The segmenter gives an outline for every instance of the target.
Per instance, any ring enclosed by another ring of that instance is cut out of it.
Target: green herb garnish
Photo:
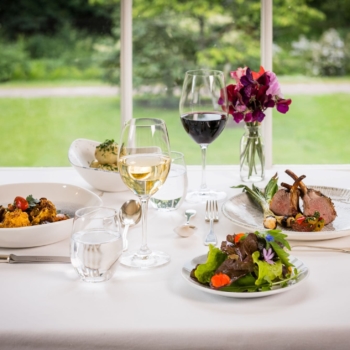
[[[39,202],[40,204],[40,200],[39,200],[35,198],[31,195],[30,195],[26,197],[26,199],[30,208],[31,208],[35,207]]]
[[[102,151],[103,152],[110,152],[115,155],[116,155],[115,151],[114,150],[115,146],[114,143],[114,139],[108,140],[110,139],[106,139],[105,141],[96,147],[98,149]]]

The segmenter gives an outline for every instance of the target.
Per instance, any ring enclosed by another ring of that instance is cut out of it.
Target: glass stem
[[[201,149],[202,163],[202,177],[201,181],[200,192],[203,193],[208,192],[208,188],[206,182],[206,161],[207,145],[200,145]]]
[[[151,254],[151,250],[148,248],[147,243],[147,219],[148,205],[149,197],[142,197],[141,199],[140,197],[141,206],[141,210],[142,230],[142,244],[140,248],[137,253],[137,254],[143,258],[146,258]]]

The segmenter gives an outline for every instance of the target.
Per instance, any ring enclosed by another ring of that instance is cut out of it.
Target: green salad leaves
[[[222,291],[241,292],[251,292],[256,291],[269,290],[273,284],[291,279],[292,274],[298,272],[292,269],[292,264],[289,260],[289,254],[290,246],[287,240],[287,235],[283,234],[280,230],[270,230],[262,232],[258,231],[251,233],[228,235],[226,241],[222,242],[220,249],[210,245],[206,263],[197,265],[190,275],[200,283]]]
[[[194,273],[195,276],[199,282],[205,284],[205,283],[209,283],[211,278],[214,274],[215,270],[226,260],[227,256],[227,255],[217,248],[212,245],[209,245],[209,251],[206,263],[202,264],[199,265],[196,269]]]

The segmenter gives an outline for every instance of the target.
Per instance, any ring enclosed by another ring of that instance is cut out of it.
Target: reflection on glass
[[[120,260],[122,264],[131,267],[146,269],[164,265],[170,261],[170,256],[164,252],[158,251],[152,251],[147,244],[147,215],[149,198],[156,193],[166,180],[170,169],[171,162],[168,135],[165,123],[162,120],[149,118],[131,119],[123,129],[121,137],[118,162],[120,174],[122,179],[132,192],[139,197],[142,209],[142,244],[138,251],[124,253]]]

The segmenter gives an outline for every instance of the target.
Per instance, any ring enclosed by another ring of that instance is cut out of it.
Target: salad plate
[[[206,263],[207,257],[206,253],[193,259],[189,261],[183,266],[182,271],[182,276],[190,286],[199,290],[207,293],[225,297],[246,299],[253,298],[265,297],[289,291],[301,285],[303,281],[305,281],[309,274],[309,270],[307,266],[300,260],[293,256],[289,256],[289,260],[299,272],[297,277],[294,277],[288,280],[281,281],[277,283],[274,283],[272,289],[268,291],[248,292],[233,292],[216,290],[197,282],[190,277],[190,274],[193,268],[198,264]]]
[[[330,197],[334,203],[337,214],[336,219],[331,223],[325,226],[321,231],[315,232],[302,232],[294,231],[288,228],[280,227],[277,227],[287,234],[289,240],[306,240],[310,241],[317,240],[326,240],[343,237],[350,235],[350,190],[332,187],[316,186],[309,186],[309,187],[322,192],[326,196]],[[237,225],[244,228],[244,229],[256,231],[265,230],[263,226],[263,213],[253,201],[249,198],[247,194],[243,192],[232,197],[222,205],[222,212],[227,218]]]

